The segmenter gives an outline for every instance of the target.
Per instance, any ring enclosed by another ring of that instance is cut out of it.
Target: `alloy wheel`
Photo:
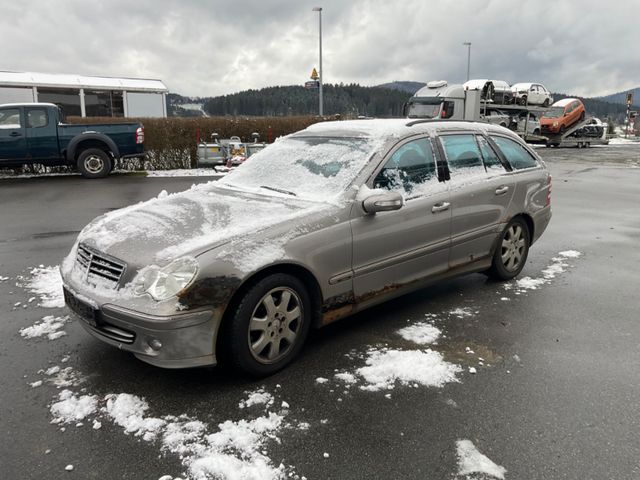
[[[249,348],[254,359],[263,364],[269,364],[274,363],[286,356],[295,345],[302,328],[303,315],[301,298],[293,289],[286,287],[279,287],[273,289],[263,296],[255,308],[249,322],[248,335]]]
[[[505,269],[511,272],[516,271],[520,266],[525,250],[526,243],[522,227],[518,224],[514,224],[506,231],[502,241],[501,250],[501,257]]]

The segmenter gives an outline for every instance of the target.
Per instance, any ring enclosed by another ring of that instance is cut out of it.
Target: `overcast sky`
[[[195,96],[213,96],[266,86],[300,84],[307,80],[313,67],[318,67],[318,14],[311,8],[322,5],[324,83],[354,82],[370,86],[394,80],[428,81],[442,78],[454,83],[466,79],[467,49],[462,42],[471,41],[471,78],[503,79],[511,83],[537,80],[553,91],[588,96],[612,93],[640,85],[640,0],[532,0],[395,0],[245,0],[31,0],[27,2],[0,0],[0,70],[155,78],[162,79],[172,92]]]

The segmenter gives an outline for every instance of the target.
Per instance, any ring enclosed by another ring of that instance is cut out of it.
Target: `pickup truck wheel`
[[[255,377],[262,377],[270,375],[285,367],[300,351],[308,334],[311,322],[311,299],[303,283],[297,278],[287,274],[277,273],[262,279],[247,291],[237,307],[223,334],[228,337],[223,338],[230,363],[238,370]]]
[[[77,166],[81,174],[86,178],[101,178],[107,176],[111,170],[112,166],[112,162],[108,154],[103,150],[95,148],[91,148],[81,152],[78,157]]]

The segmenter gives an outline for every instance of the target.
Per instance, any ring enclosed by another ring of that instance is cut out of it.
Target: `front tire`
[[[530,233],[526,222],[520,217],[516,217],[507,225],[499,238],[498,243],[493,256],[492,265],[486,273],[490,277],[494,279],[503,281],[510,280],[518,275],[522,270],[526,262],[530,245]]]
[[[78,169],[85,178],[101,178],[108,175],[112,168],[112,162],[110,156],[103,150],[96,148],[92,148],[82,151],[78,157],[77,164]]]
[[[235,310],[224,333],[228,337],[220,339],[226,344],[229,361],[235,369],[256,377],[264,377],[279,371],[291,362],[301,350],[308,334],[311,322],[312,301],[304,283],[297,278],[287,274],[273,274],[259,281],[247,291]]]

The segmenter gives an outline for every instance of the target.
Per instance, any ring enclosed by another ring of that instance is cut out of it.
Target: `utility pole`
[[[322,53],[322,7],[314,7],[312,11],[317,11],[319,15],[318,17],[319,21],[319,116],[323,116],[323,76]]]
[[[467,82],[470,78],[470,56],[471,46],[471,42],[465,42],[462,44],[468,47],[467,70],[467,77],[466,75]]]
[[[625,134],[625,138],[629,137],[628,136],[628,133],[631,126],[631,115],[630,113],[631,105],[633,101],[633,93],[629,92],[627,95],[626,103],[627,105],[626,117]]]

